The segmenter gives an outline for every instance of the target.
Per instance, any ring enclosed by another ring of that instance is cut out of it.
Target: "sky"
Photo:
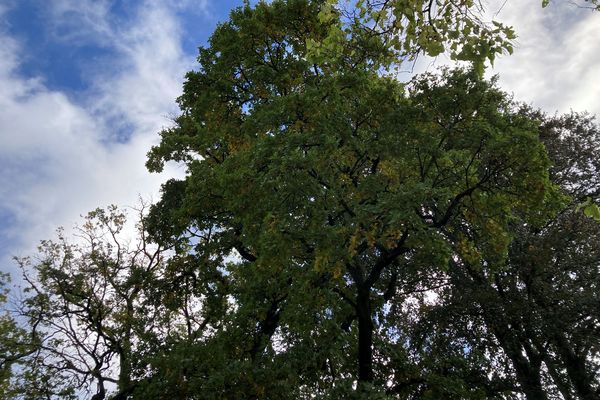
[[[139,198],[156,201],[159,197],[160,184],[170,177],[184,176],[182,166],[170,165],[163,174],[149,174],[144,165],[148,149],[158,142],[158,132],[169,125],[177,112],[175,100],[180,93],[185,72],[194,68],[198,45],[204,45],[218,22],[226,20],[229,10],[241,4],[243,0],[46,0],[0,0],[0,271],[16,273],[16,265],[10,258],[32,254],[40,240],[52,237],[57,226],[73,227],[87,211],[113,204],[123,207],[135,206]],[[541,0],[495,0],[487,6],[491,16],[515,27],[518,36],[514,54],[497,60],[491,74],[499,74],[501,87],[517,99],[551,112],[587,111],[600,115],[600,14],[575,7],[566,0],[558,0],[542,11]],[[442,56],[433,60],[420,58],[413,73],[450,63]]]

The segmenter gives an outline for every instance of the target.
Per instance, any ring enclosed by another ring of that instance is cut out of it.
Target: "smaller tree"
[[[17,364],[32,351],[32,343],[26,331],[21,327],[17,323],[9,311],[5,309],[8,299],[8,290],[7,286],[10,280],[10,276],[4,273],[0,273],[0,310],[3,310],[0,314],[0,398],[11,398],[14,394],[14,389],[12,384],[14,380],[13,367]]]
[[[163,247],[148,245],[141,221],[137,226],[137,239],[132,243],[124,238],[126,218],[124,213],[113,206],[104,209],[98,209],[87,214],[83,226],[76,229],[75,241],[68,240],[60,229],[56,241],[46,240],[41,242],[38,256],[18,259],[27,286],[25,290],[28,296],[22,303],[21,314],[28,319],[32,334],[38,341],[35,349],[25,362],[21,377],[21,391],[28,397],[67,398],[88,393],[93,400],[103,400],[112,392],[112,399],[125,399],[135,388],[134,370],[138,365],[132,354],[148,344],[150,336],[159,336],[164,329],[159,325],[163,319],[156,316],[159,311],[148,294],[147,288],[163,268]]]

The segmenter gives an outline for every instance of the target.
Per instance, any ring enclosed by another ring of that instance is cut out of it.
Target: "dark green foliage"
[[[446,378],[433,363],[440,355],[411,355],[399,339],[411,333],[401,306],[417,281],[422,289],[443,276],[450,260],[476,246],[473,241],[486,242],[482,249],[498,269],[505,259],[511,236],[510,225],[516,214],[537,225],[561,202],[547,176],[548,162],[538,136],[536,120],[519,113],[501,91],[471,72],[447,71],[440,76],[426,75],[405,86],[379,74],[378,42],[369,42],[370,48],[316,63],[308,57],[306,43],[327,34],[317,14],[319,2],[277,1],[233,11],[230,21],[217,28],[208,48],[200,50],[200,70],[188,74],[180,104],[182,112],[174,128],[161,132],[162,143],[152,150],[147,166],[158,171],[166,160],[183,161],[189,173],[184,181],[172,181],[163,187],[163,200],[152,208],[149,227],[154,238],[171,244],[194,256],[176,267],[182,273],[193,273],[198,285],[227,292],[228,303],[215,318],[223,323],[211,336],[190,347],[190,354],[215,354],[187,374],[185,379],[204,393],[215,393],[230,398],[278,398],[368,396],[420,391],[426,396],[482,397],[483,389],[471,389],[466,381],[478,359],[465,360],[457,346],[454,355],[464,372]],[[477,237],[462,235],[459,227],[469,225]],[[208,366],[213,372],[196,374]]]
[[[524,392],[528,399],[592,399],[598,396],[600,385],[598,378],[598,363],[600,324],[597,311],[600,304],[598,294],[600,257],[598,242],[600,225],[577,211],[579,199],[593,195],[597,192],[598,128],[588,116],[574,114],[554,118],[526,109],[523,113],[541,120],[540,134],[553,163],[550,172],[552,180],[574,199],[557,215],[541,226],[526,224],[517,218],[512,224],[511,231],[513,237],[507,258],[501,269],[490,269],[485,256],[475,260],[463,259],[455,261],[449,271],[450,285],[441,294],[438,302],[424,319],[419,329],[429,335],[437,336],[440,330],[445,331],[456,341],[471,351],[485,352],[487,361],[495,361],[487,368],[488,374],[501,371],[509,378],[502,379],[509,389]]]

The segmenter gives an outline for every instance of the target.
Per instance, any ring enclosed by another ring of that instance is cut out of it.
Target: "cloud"
[[[147,151],[158,139],[157,131],[171,124],[168,116],[178,112],[174,100],[180,93],[184,73],[193,67],[194,55],[185,54],[180,47],[182,33],[178,27],[177,14],[185,4],[180,1],[175,9],[167,8],[163,2],[147,2],[135,8],[126,22],[115,23],[107,2],[59,0],[51,3],[48,10],[54,39],[81,46],[90,44],[110,47],[111,55],[100,58],[98,66],[89,71],[91,88],[75,99],[71,95],[46,87],[43,76],[28,78],[19,74],[19,61],[25,58],[25,49],[5,31],[0,31],[0,240],[4,243],[0,247],[0,270],[13,269],[8,260],[12,254],[22,255],[31,252],[40,239],[52,237],[54,229],[59,226],[71,227],[81,215],[96,207],[110,204],[131,205],[136,203],[138,195],[156,197],[160,185],[168,176],[181,175],[182,171],[173,167],[163,175],[149,174],[144,166]]]
[[[517,1],[493,0],[486,4],[487,15],[484,19],[489,22],[493,19],[514,27],[518,37],[515,43],[513,54],[498,57],[493,68],[487,69],[488,76],[499,74],[499,86],[508,93],[513,93],[516,101],[524,102],[543,109],[551,114],[555,112],[566,113],[570,111],[588,111],[600,116],[600,81],[597,77],[597,72],[600,67],[600,19],[600,13],[578,7],[570,2],[554,1],[546,8],[541,8],[541,2],[533,1]],[[426,71],[434,72],[440,66],[457,64],[442,54],[434,59],[427,57],[419,57],[414,66],[410,65],[403,66],[406,72],[399,74],[400,79],[406,81],[415,73]]]
[[[118,55],[109,58],[110,68],[106,62],[88,62],[85,67],[93,77],[92,88],[93,96],[89,96],[85,105],[87,109],[97,117],[110,122],[113,130],[111,139],[122,139],[124,129],[129,135],[154,129],[169,115],[175,114],[177,110],[173,100],[179,95],[183,76],[194,64],[194,55],[185,54],[181,46],[183,33],[177,14],[189,6],[196,13],[207,9],[207,1],[181,0],[166,6],[164,2],[148,1],[134,9],[127,10],[129,19],[110,12],[109,2],[62,0],[54,3],[51,13],[53,18],[52,31],[54,36],[75,45],[94,43],[99,46],[108,47]]]
[[[493,71],[500,74],[500,84],[504,89],[514,93],[517,100],[524,101],[542,108],[551,113],[557,111],[563,113],[572,109],[578,111],[586,110],[600,115],[600,104],[597,100],[600,96],[600,82],[597,78],[597,71],[600,66],[600,43],[597,39],[600,35],[600,13],[576,7],[568,2],[553,2],[547,9],[542,9],[539,2],[509,1],[500,12],[497,19],[515,27],[518,36],[514,54],[500,58],[497,62]],[[495,9],[500,9],[497,2]],[[489,8],[494,9],[494,5]]]
[[[98,1],[84,0],[80,1],[72,0],[56,0],[47,4],[48,25],[49,31],[52,35],[54,40],[67,41],[74,45],[87,45],[92,43],[98,45],[111,46],[110,38],[113,37],[114,25],[113,18],[111,18],[111,3],[107,1]]]
[[[166,113],[175,114],[174,99],[180,94],[182,77],[194,64],[194,57],[184,54],[180,45],[180,32],[177,22],[163,6],[140,8],[137,18],[143,22],[118,33],[115,46],[123,57],[118,68],[128,72],[122,73],[117,83],[101,72],[94,87],[99,94],[90,106],[94,113],[111,120],[120,120],[124,123],[133,124],[137,129],[137,133],[146,133],[165,121]]]

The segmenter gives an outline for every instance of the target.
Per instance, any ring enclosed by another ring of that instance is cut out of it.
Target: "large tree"
[[[306,45],[323,41],[337,20],[322,18],[322,1],[292,0],[239,8],[214,33],[207,48],[200,48],[199,69],[189,73],[179,103],[182,111],[174,127],[161,132],[162,142],[151,151],[147,167],[158,172],[169,159],[186,165],[187,178],[165,183],[161,201],[153,207],[148,222],[154,239],[177,248],[182,256],[174,267],[193,276],[200,287],[226,290],[229,301],[218,318],[224,322],[209,339],[197,342],[188,352],[198,368],[183,371],[187,383],[216,396],[239,398],[370,395],[399,392],[409,359],[401,355],[404,330],[389,309],[401,306],[402,294],[411,280],[435,280],[451,261],[463,256],[474,238],[460,231],[476,232],[491,260],[498,264],[506,258],[512,216],[518,214],[532,225],[540,224],[561,202],[547,176],[548,162],[538,137],[537,122],[517,111],[506,95],[473,72],[454,71],[420,77],[407,86],[382,76],[380,68],[390,56],[384,36],[359,33],[337,37],[339,53],[334,57],[316,57]]]

